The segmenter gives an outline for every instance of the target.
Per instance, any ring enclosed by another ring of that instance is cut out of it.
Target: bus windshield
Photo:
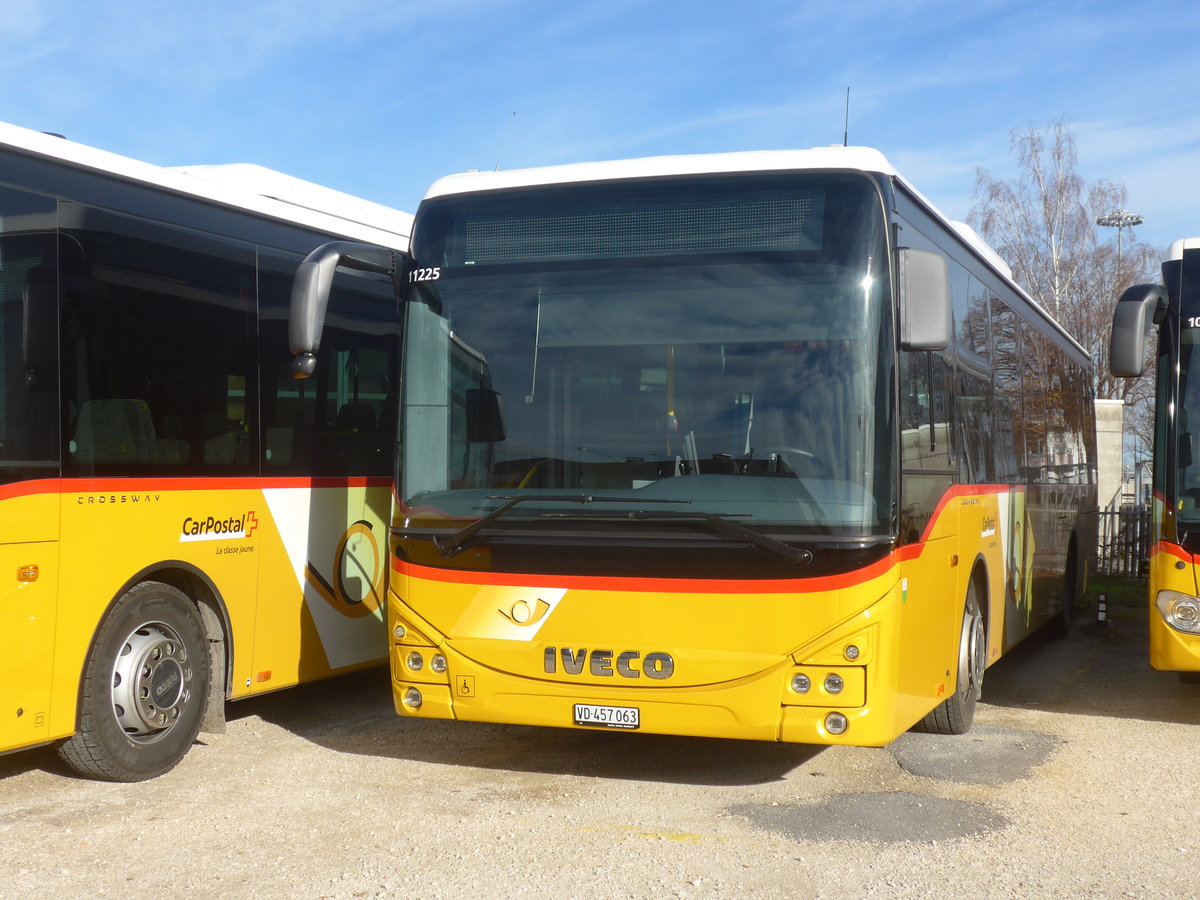
[[[426,201],[415,225],[404,365],[404,435],[399,487],[409,515],[470,522],[518,496],[530,498],[506,511],[505,522],[575,516],[628,528],[621,511],[654,508],[654,521],[715,516],[780,535],[886,534],[892,514],[891,323],[884,218],[878,189],[865,175],[811,174],[730,176],[533,188]],[[602,502],[562,509],[563,494],[602,498]]]

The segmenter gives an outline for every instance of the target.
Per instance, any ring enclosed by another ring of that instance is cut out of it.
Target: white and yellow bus
[[[61,756],[81,773],[129,782],[159,775],[181,760],[199,731],[223,728],[224,702],[370,664],[387,657],[383,616],[396,420],[400,323],[392,278],[368,273],[339,273],[324,323],[318,378],[293,379],[288,300],[298,263],[312,248],[338,237],[405,249],[412,216],[253,166],[163,169],[12,125],[0,125],[0,752],[60,741]]]
[[[956,734],[970,727],[986,666],[1042,625],[1065,629],[1084,581],[1096,526],[1092,379],[1088,353],[1014,284],[1004,264],[969,229],[946,220],[874,150],[835,148],[641,160],[452,176],[432,186],[415,216],[411,259],[404,264],[405,346],[389,615],[394,703],[401,714],[418,717],[832,744],[882,745],[912,726]]]
[[[1118,376],[1139,376],[1145,371],[1150,331],[1157,331],[1157,380],[1155,396],[1155,429],[1152,486],[1152,542],[1149,555],[1149,658],[1153,669],[1178,672],[1184,681],[1200,682],[1200,486],[1200,428],[1189,420],[1200,412],[1200,237],[1174,241],[1162,266],[1162,284],[1133,285],[1122,294],[1116,306],[1110,352],[1111,371]]]

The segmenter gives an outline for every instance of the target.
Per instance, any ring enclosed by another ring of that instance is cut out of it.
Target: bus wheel
[[[209,688],[209,665],[206,633],[195,605],[179,590],[159,582],[144,582],[129,590],[116,604],[99,629],[84,670],[76,734],[59,747],[59,755],[80,774],[111,781],[132,782],[153,778],[170,770],[183,758],[198,734]]]
[[[969,585],[965,603],[957,657],[957,680],[955,692],[921,720],[916,729],[928,733],[956,735],[968,732],[974,719],[976,702],[981,695],[982,680],[986,666],[987,643],[985,626],[979,604],[974,579]]]
[[[1074,608],[1077,601],[1077,568],[1075,547],[1072,542],[1068,555],[1063,584],[1063,591],[1062,608],[1046,623],[1046,631],[1051,637],[1061,639],[1067,637],[1071,628],[1074,617]]]

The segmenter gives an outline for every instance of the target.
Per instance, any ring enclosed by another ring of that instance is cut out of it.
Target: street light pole
[[[1096,218],[1096,224],[1105,227],[1116,227],[1118,236],[1117,245],[1117,276],[1121,278],[1122,246],[1122,237],[1124,228],[1131,228],[1144,223],[1144,217],[1133,213],[1126,210],[1117,210]]]

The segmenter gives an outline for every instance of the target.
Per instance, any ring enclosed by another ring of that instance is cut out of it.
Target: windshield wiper
[[[711,526],[714,530],[738,539],[783,561],[799,567],[805,566],[813,561],[813,553],[807,549],[797,548],[738,522],[731,521],[729,517],[747,514],[720,514],[697,511],[680,512],[636,510],[635,511],[591,514],[580,514],[578,518],[613,518],[639,520],[697,521]],[[547,515],[562,518],[576,518],[571,514],[560,513]],[[672,501],[688,503],[692,501]]]
[[[685,500],[654,498],[609,497],[582,494],[578,495],[537,495],[511,496],[488,496],[487,500],[505,500],[505,503],[473,522],[455,532],[443,541],[436,536],[433,537],[433,542],[442,558],[450,558],[465,548],[468,541],[488,525],[506,514],[519,504],[538,502],[586,504],[590,503],[609,502],[626,504],[633,503],[691,503]]]

